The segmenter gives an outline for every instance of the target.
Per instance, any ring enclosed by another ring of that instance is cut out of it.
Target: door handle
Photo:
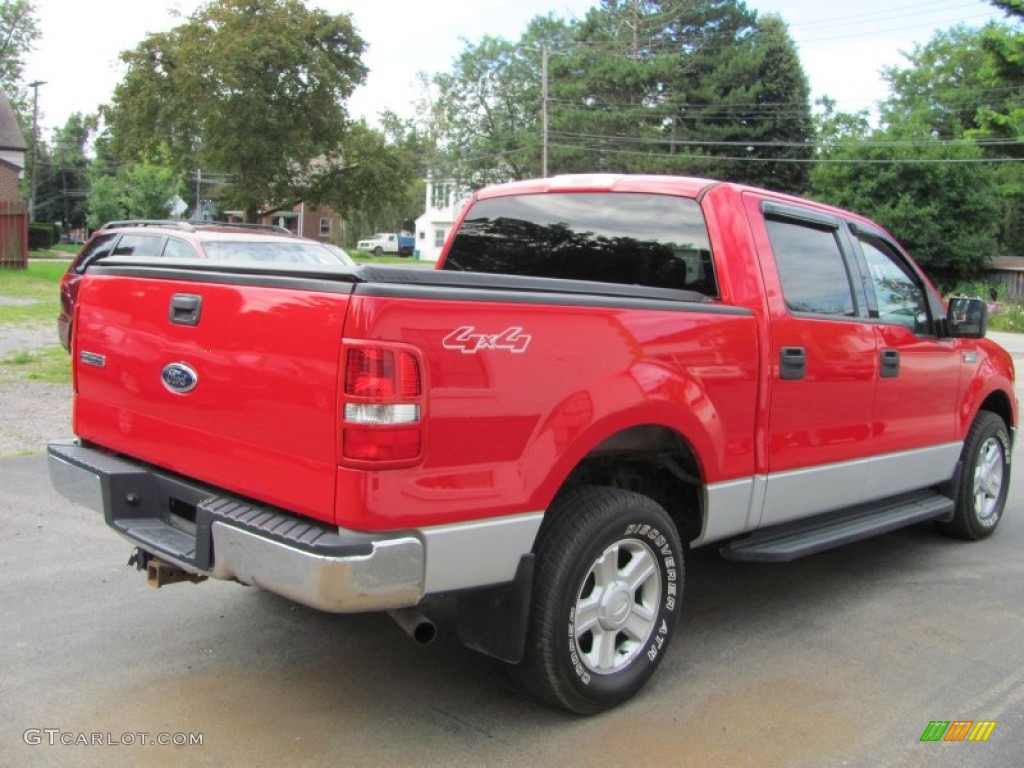
[[[197,326],[199,322],[202,308],[202,296],[194,294],[186,294],[180,293],[173,296],[169,308],[169,319],[171,323],[190,326]]]
[[[900,363],[900,358],[899,351],[894,349],[882,349],[880,355],[880,376],[883,378],[894,378],[899,375]]]
[[[806,374],[806,352],[804,348],[800,347],[782,347],[780,354],[780,379],[785,380],[799,380],[805,378]]]

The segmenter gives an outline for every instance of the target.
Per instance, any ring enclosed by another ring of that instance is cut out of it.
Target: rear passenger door
[[[748,212],[755,234],[767,296],[771,344],[768,356],[770,387],[766,443],[768,475],[764,480],[763,525],[769,525],[859,503],[868,474],[862,458],[873,453],[872,415],[877,368],[875,327],[869,317],[866,297],[845,221],[814,209],[762,200],[751,194],[747,199]]]

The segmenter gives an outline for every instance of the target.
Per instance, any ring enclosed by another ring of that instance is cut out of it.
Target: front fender
[[[1005,420],[1012,433],[1018,422],[1018,403],[1014,387],[1015,379],[1015,369],[1011,354],[993,341],[985,339],[975,342],[965,343],[962,349],[962,368],[960,408],[958,412],[957,431],[959,439],[963,440],[979,412],[983,408],[997,413]]]

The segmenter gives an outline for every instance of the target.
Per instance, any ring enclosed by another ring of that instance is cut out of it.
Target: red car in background
[[[231,261],[277,262],[291,264],[340,264],[353,267],[356,263],[340,248],[296,236],[284,228],[270,225],[232,224],[222,222],[194,223],[170,220],[128,220],[109,222],[95,232],[74,260],[60,284],[61,312],[58,318],[58,332],[61,344],[70,351],[71,327],[80,278],[88,265],[108,256],[138,256],[179,259],[209,259]]]

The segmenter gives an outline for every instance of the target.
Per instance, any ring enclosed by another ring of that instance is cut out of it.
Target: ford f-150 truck
[[[511,663],[525,687],[547,702],[581,713],[599,712],[636,694],[664,657],[681,611],[685,552],[714,544],[729,558],[780,562],[924,520],[964,540],[989,536],[1003,516],[1018,409],[1009,354],[985,339],[985,303],[973,298],[943,301],[891,235],[861,216],[769,191],[687,177],[571,176],[498,185],[476,193],[460,218],[437,271],[110,257],[90,263],[82,277],[74,317],[74,439],[50,444],[52,482],[69,498],[90,505],[136,547],[131,559],[157,585],[184,579],[234,579],[328,612],[389,611],[414,636],[426,640],[435,632],[421,605],[431,595],[455,600],[458,636],[471,647]]]

